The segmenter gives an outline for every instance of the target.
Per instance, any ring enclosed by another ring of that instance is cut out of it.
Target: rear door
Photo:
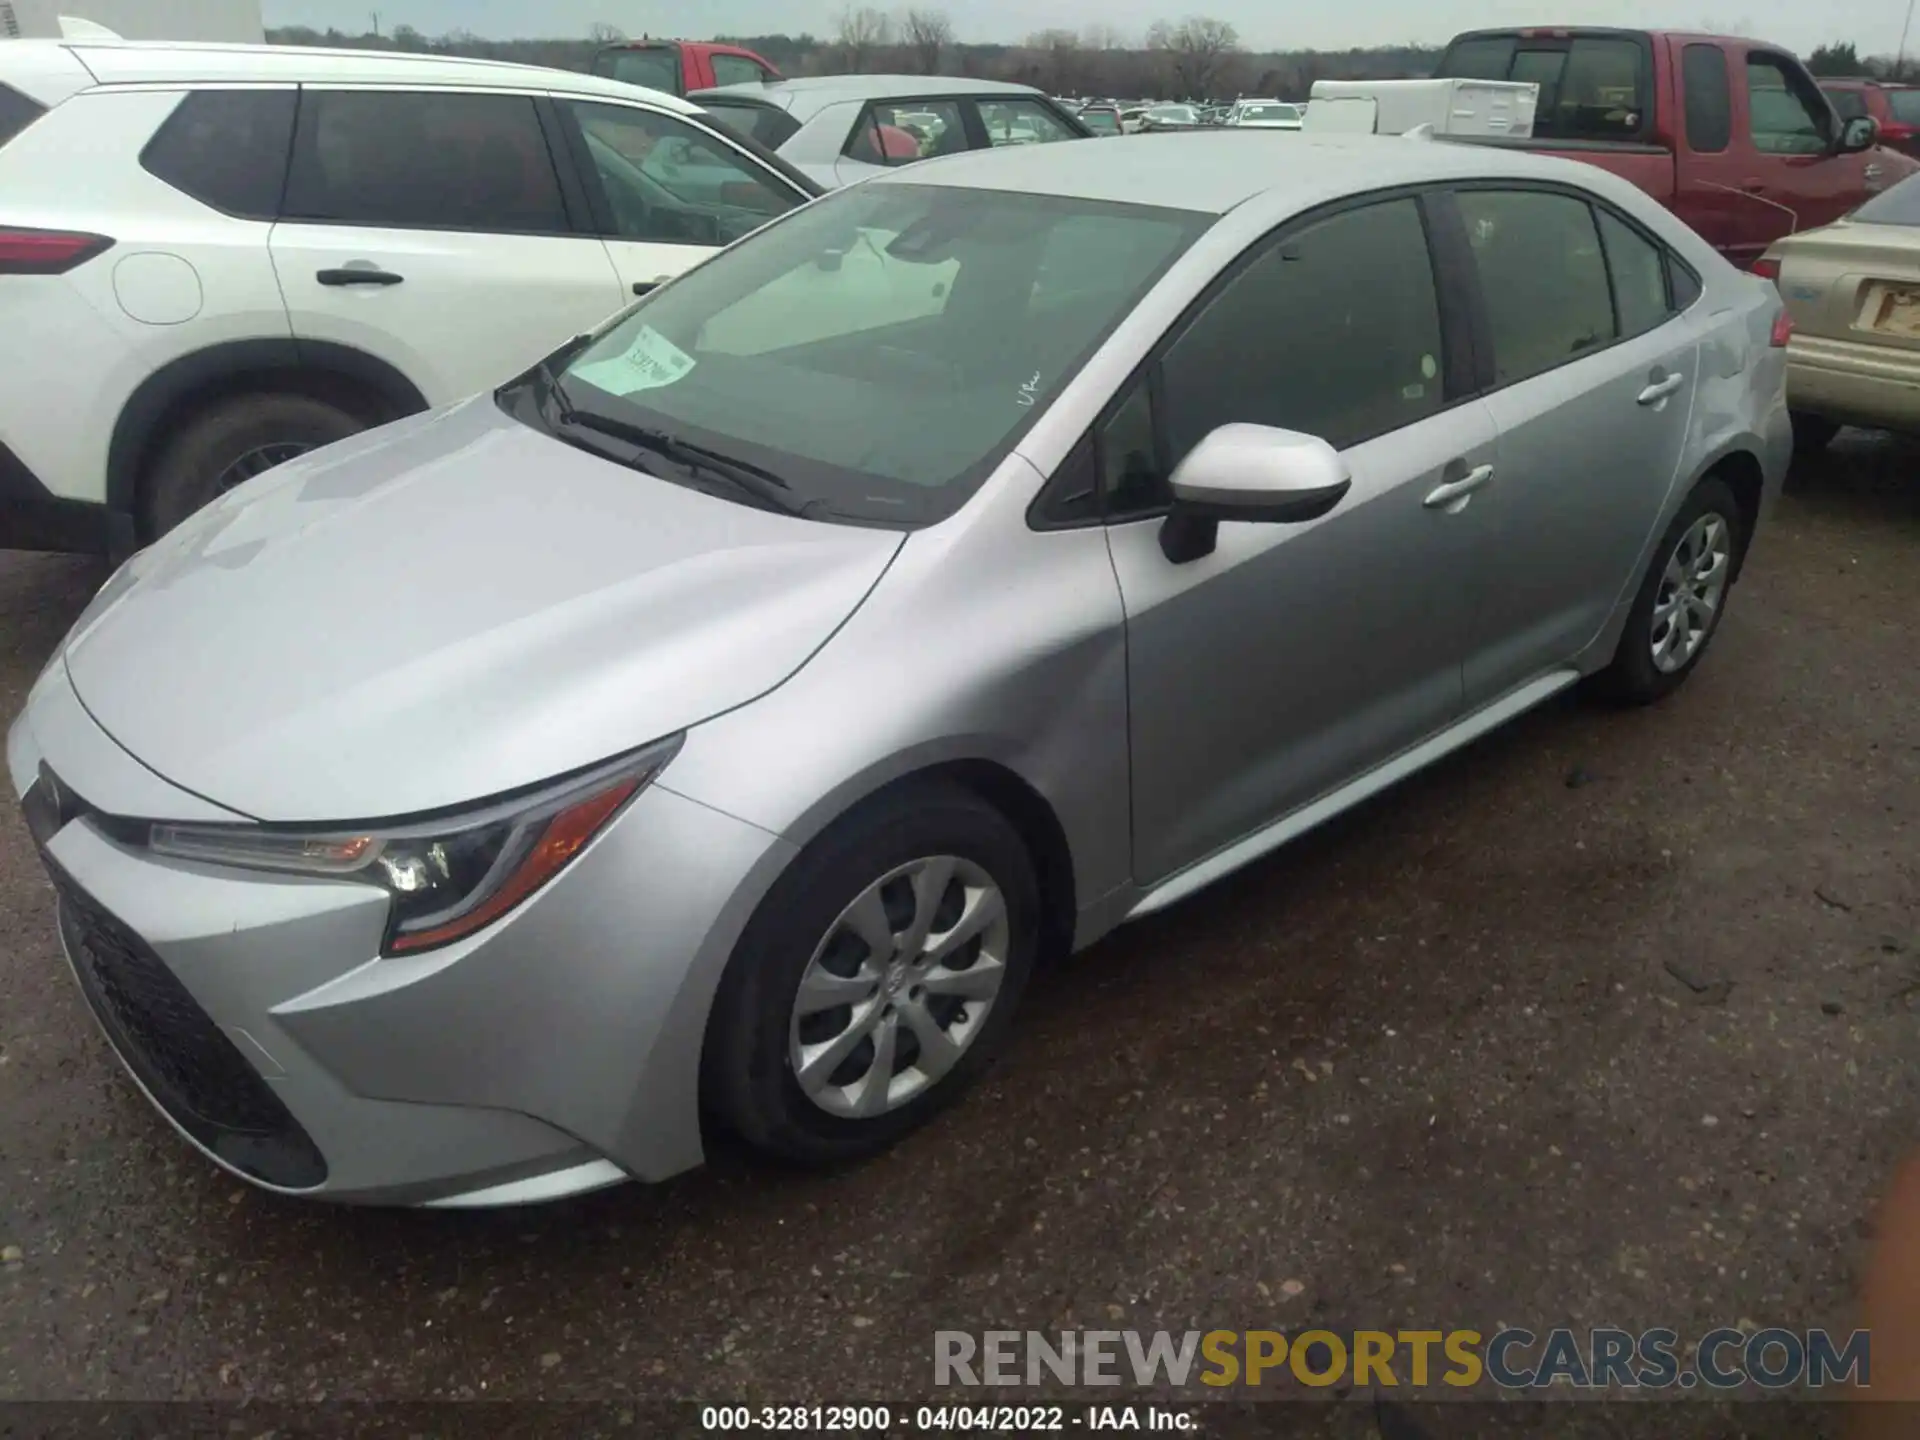
[[[605,238],[626,300],[645,293],[810,198],[784,176],[738,145],[719,127],[710,128],[644,105],[555,97],[556,117],[585,189],[592,230]]]
[[[431,404],[441,404],[503,383],[580,331],[591,329],[622,306],[626,294],[604,244],[592,234],[581,200],[568,201],[538,99],[530,94],[446,89],[308,87],[303,92],[283,216],[272,232],[272,256],[296,336],[327,340],[379,355],[413,379]]]
[[[1464,698],[1470,710],[1571,661],[1597,637],[1638,577],[1639,560],[1677,476],[1697,387],[1698,342],[1676,299],[1667,254],[1654,237],[1581,190],[1502,183],[1460,187],[1455,198],[1473,273],[1479,279],[1485,402],[1499,431],[1495,477],[1471,513],[1478,598],[1468,635]]]

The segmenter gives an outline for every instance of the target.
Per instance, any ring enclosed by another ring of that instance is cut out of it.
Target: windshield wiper
[[[597,412],[580,410],[570,406],[562,413],[563,423],[577,428],[588,429],[624,441],[694,472],[707,474],[731,484],[768,508],[795,515],[804,515],[815,502],[798,497],[787,480],[766,468],[657,429],[633,424]]]

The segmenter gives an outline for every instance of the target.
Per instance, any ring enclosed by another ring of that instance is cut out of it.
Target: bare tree
[[[1040,87],[1055,95],[1078,95],[1084,69],[1078,36],[1070,30],[1050,29],[1028,36],[1024,47],[1033,52]]]
[[[1085,49],[1093,51],[1123,50],[1128,48],[1126,36],[1117,26],[1104,22],[1097,22],[1087,26],[1083,32],[1081,42]]]
[[[891,20],[886,12],[870,6],[858,6],[849,4],[836,19],[837,38],[849,70],[855,73],[864,72],[878,49],[890,43],[892,32]]]
[[[938,74],[943,53],[954,41],[954,29],[950,18],[944,10],[916,8],[905,10],[900,19],[900,32],[903,42],[912,53],[920,73],[930,75]]]
[[[628,39],[626,33],[617,26],[606,22],[595,22],[588,27],[588,40],[597,46],[619,43]]]
[[[1207,17],[1191,16],[1175,24],[1161,20],[1153,25],[1147,36],[1147,49],[1162,54],[1171,71],[1176,91],[1183,97],[1203,97],[1209,95],[1239,49],[1238,33],[1232,24]]]

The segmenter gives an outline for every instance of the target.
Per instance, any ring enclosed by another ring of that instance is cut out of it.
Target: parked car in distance
[[[1904,181],[1830,226],[1777,240],[1755,270],[1775,280],[1795,328],[1787,352],[1787,387],[1797,447],[1806,452],[1826,447],[1843,423],[1914,433],[1920,432],[1920,176]]]
[[[1895,84],[1862,78],[1821,78],[1820,85],[1842,122],[1862,117],[1873,118],[1878,128],[1877,143],[1912,157],[1920,157],[1920,87],[1908,84]]]
[[[1145,132],[1194,129],[1202,125],[1200,111],[1191,105],[1180,103],[1169,103],[1148,107],[1141,119],[1140,130]]]
[[[725,43],[672,40],[619,41],[599,47],[592,61],[593,74],[684,97],[690,92],[719,86],[772,83],[783,78],[773,64],[749,49]]]
[[[1531,139],[1495,138],[1462,141],[1561,153],[1622,175],[1671,208],[1738,266],[1748,267],[1781,235],[1826,224],[1920,168],[1913,159],[1875,145],[1874,126],[1861,120],[1842,122],[1808,69],[1786,49],[1744,39],[1670,32],[1559,27],[1473,31],[1454,37],[1441,57],[1435,77],[1533,82],[1541,86]]]
[[[1226,125],[1237,128],[1258,128],[1298,130],[1303,126],[1302,110],[1295,105],[1274,101],[1244,101],[1235,105],[1224,121]]]
[[[1122,110],[1122,125],[1123,133],[1136,133],[1140,130],[1149,107],[1145,105],[1129,106]]]
[[[123,551],[166,530],[237,481],[304,450],[492,386],[741,235],[818,194],[819,188],[768,152],[711,124],[681,99],[573,72],[429,56],[317,49],[18,41],[0,47],[0,221],[0,332],[13,341],[0,356],[0,546]]]
[[[1035,88],[1009,83],[952,77],[861,74],[804,78],[769,84],[700,91],[688,97],[717,121],[771,148],[823,187],[836,188],[924,158],[989,148],[1088,138],[1095,132]]]
[[[1111,136],[1123,133],[1122,116],[1118,108],[1110,105],[1096,104],[1084,107],[1076,113],[1076,117],[1094,136]]]
[[[93,601],[32,692],[6,750],[82,991],[129,1069],[195,1145],[253,1183],[306,1196],[443,1205],[507,1204],[680,1172],[703,1158],[703,1114],[770,1154],[818,1163],[876,1151],[932,1116],[1003,1044],[1034,962],[1173,904],[1587,676],[1625,700],[1654,701],[1682,684],[1708,649],[1789,456],[1780,302],[1633,186],[1598,169],[1484,148],[1303,135],[1283,166],[1248,166],[1244,142],[1224,134],[971,154],[842,189],[747,238],[497,392],[297,460],[231,494],[128,563]],[[341,624],[342,587],[405,623]]]

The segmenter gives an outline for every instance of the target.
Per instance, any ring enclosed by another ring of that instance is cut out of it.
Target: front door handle
[[[1494,476],[1494,467],[1489,464],[1472,468],[1457,478],[1443,482],[1429,493],[1423,502],[1426,508],[1443,510],[1449,514],[1455,514],[1462,510],[1473,493],[1491,481]]]
[[[334,288],[363,285],[385,287],[401,284],[404,280],[403,276],[379,268],[368,262],[356,262],[345,267],[320,270],[316,275],[317,283],[325,287]]]
[[[1675,393],[1685,384],[1685,375],[1674,373],[1648,385],[1637,395],[1637,403],[1642,406],[1654,406]]]

